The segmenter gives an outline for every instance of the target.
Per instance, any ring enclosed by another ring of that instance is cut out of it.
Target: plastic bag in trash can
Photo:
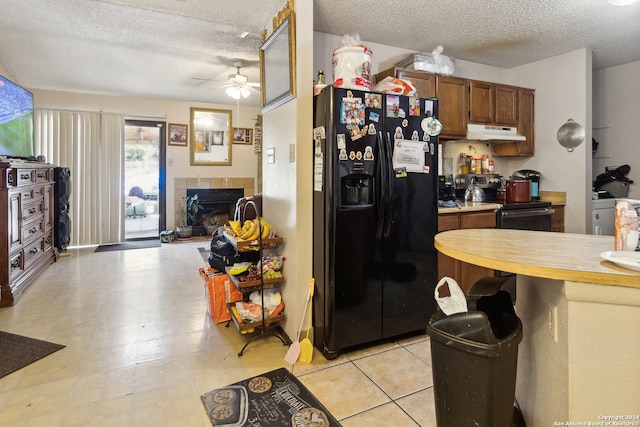
[[[441,310],[448,316],[457,313],[466,312],[468,311],[466,298],[458,283],[452,278],[445,276],[440,280],[435,289],[434,294],[436,300]],[[440,289],[446,285],[449,290],[449,296],[441,296]]]

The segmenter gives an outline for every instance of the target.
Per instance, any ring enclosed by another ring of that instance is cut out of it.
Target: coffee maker
[[[531,196],[531,200],[534,201],[540,200],[539,191],[539,184],[541,176],[540,172],[533,170],[526,169],[524,170],[518,170],[512,174],[512,178],[517,179],[523,179],[531,181],[530,190]]]

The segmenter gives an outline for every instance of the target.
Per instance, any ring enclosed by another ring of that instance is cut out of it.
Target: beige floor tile
[[[339,355],[335,360],[328,360],[315,348],[312,363],[299,362],[292,366],[283,359],[288,349],[275,337],[262,337],[248,344],[241,358],[237,354],[254,335],[240,335],[233,325],[216,324],[207,316],[203,284],[197,270],[204,264],[196,248],[208,245],[209,239],[164,245],[160,248],[94,253],[92,248],[71,250],[48,268],[24,293],[17,305],[0,309],[0,330],[63,344],[65,348],[0,380],[0,427],[11,426],[83,427],[92,426],[144,427],[149,426],[211,426],[200,399],[201,394],[283,366],[292,371],[345,426],[377,425],[376,420],[384,419],[387,426],[434,425],[427,409],[420,406],[428,398],[431,379],[429,342],[424,334]],[[401,398],[394,404],[391,398]]]
[[[427,340],[422,340],[418,342],[412,343],[404,346],[407,350],[419,358],[424,362],[432,366],[431,351],[431,343],[429,339],[425,339]]]
[[[393,399],[399,398],[415,392],[432,386],[432,378],[430,367],[413,354],[403,348],[397,348],[360,359],[354,361],[354,364],[360,369],[389,396]]]
[[[372,381],[351,363],[344,363],[297,377],[338,420],[360,413],[389,402],[390,400]]]
[[[397,400],[396,403],[408,414],[423,427],[437,427],[436,419],[433,387],[432,387]]]
[[[385,427],[414,427],[419,425],[410,418],[403,410],[394,403],[388,403],[340,421],[342,427],[384,426]]]

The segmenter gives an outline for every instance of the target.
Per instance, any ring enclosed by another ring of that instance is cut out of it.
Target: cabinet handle
[[[16,268],[20,267],[20,260],[19,258],[12,261],[11,266],[12,268]]]
[[[37,211],[35,207],[31,207],[33,208],[30,208],[28,212],[31,214],[36,213],[36,211]]]
[[[38,248],[35,248],[35,247],[31,249],[30,252],[31,254],[35,254],[39,252]]]
[[[21,174],[21,179],[30,179],[30,175],[25,173]]]
[[[31,227],[33,228],[29,229],[29,233],[33,234],[37,232],[37,228],[35,227]]]

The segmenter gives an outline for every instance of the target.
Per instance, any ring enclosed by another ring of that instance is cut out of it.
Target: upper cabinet
[[[518,88],[516,87],[479,81],[469,80],[469,122],[474,123],[487,124],[503,126],[518,126]]]
[[[518,133],[526,137],[527,141],[520,141],[493,143],[491,152],[495,156],[534,156],[534,90],[501,84],[437,75],[421,71],[413,71],[400,68],[391,68],[374,76],[374,81],[377,82],[388,76],[399,78],[413,82],[419,97],[438,97],[438,117],[443,127],[439,140],[458,140],[466,137],[468,123],[474,123],[501,126],[517,127]]]
[[[534,155],[535,140],[534,129],[534,91],[530,89],[518,88],[518,119],[517,123],[518,133],[526,137],[526,141],[518,141],[499,143],[494,143],[492,147],[492,154],[495,156],[512,157],[519,156],[525,157]]]
[[[454,77],[436,76],[436,95],[438,99],[438,117],[443,127],[439,138],[462,138],[466,136],[467,128],[466,130],[468,111],[468,84],[467,80]]]

